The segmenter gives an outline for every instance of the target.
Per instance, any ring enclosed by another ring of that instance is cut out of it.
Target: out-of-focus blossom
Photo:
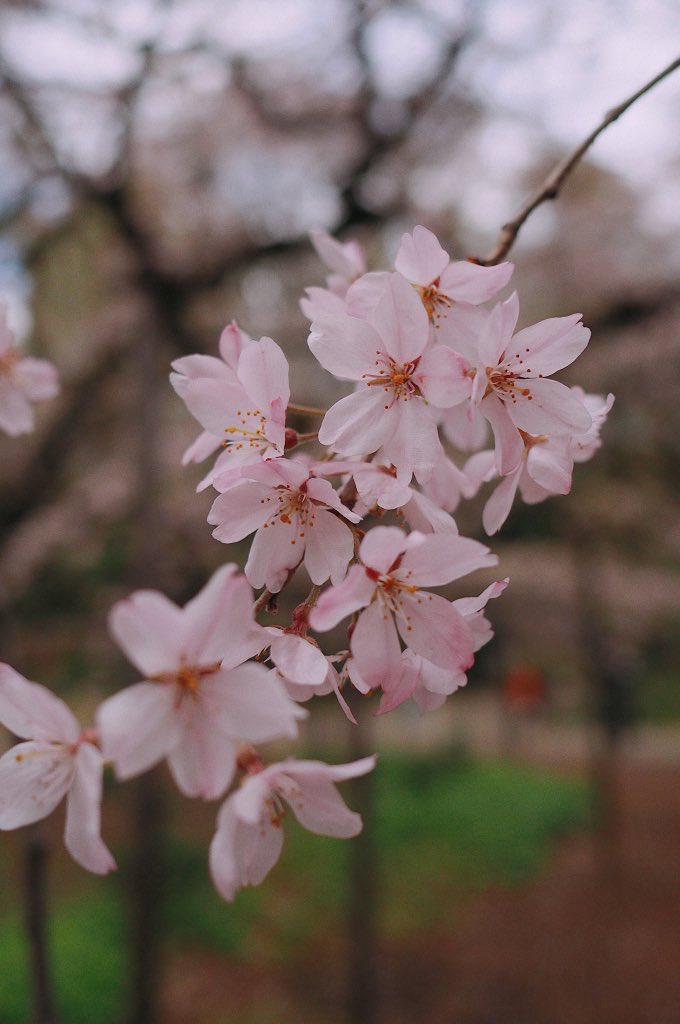
[[[260,664],[245,661],[268,644],[267,633],[252,619],[252,590],[233,564],[219,568],[200,593],[181,609],[157,591],[139,591],[114,606],[109,620],[113,636],[145,679],[108,698],[97,711],[104,755],[112,761],[118,778],[125,779],[138,775],[167,757],[171,771],[182,793],[211,800],[222,795],[234,776],[236,741],[259,742],[297,734],[297,720],[306,714],[289,699],[272,674]]]
[[[0,301],[0,428],[12,437],[31,432],[35,425],[35,416],[32,403],[51,399],[59,393],[59,382],[57,370],[52,363],[46,360],[23,356],[15,341],[15,337],[7,322],[7,305]]]
[[[0,668],[0,722],[26,742],[18,743],[0,758],[0,829],[12,829],[33,823],[49,815],[66,795],[67,802],[64,842],[72,857],[87,870],[104,875],[116,867],[115,862],[100,836],[103,761],[94,730],[82,731],[75,717],[65,703],[43,686],[27,680],[8,665],[2,664]]]
[[[372,756],[347,764],[335,766],[316,761],[288,761],[251,769],[240,788],[225,801],[218,816],[217,829],[210,848],[210,870],[216,888],[225,900],[232,900],[239,888],[260,883],[278,860],[283,844],[282,821],[287,804],[303,827],[318,834],[342,838],[354,837],[362,828],[361,817],[348,809],[334,784],[372,771],[376,758]]]

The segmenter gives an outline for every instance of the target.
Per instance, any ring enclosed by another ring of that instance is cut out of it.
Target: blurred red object
[[[530,714],[538,710],[545,705],[547,694],[547,687],[545,675],[541,669],[534,665],[520,663],[508,669],[503,682],[503,699],[507,708],[513,712],[523,714]]]

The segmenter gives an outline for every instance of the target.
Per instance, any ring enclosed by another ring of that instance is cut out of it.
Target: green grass
[[[490,885],[513,885],[528,880],[540,870],[556,837],[583,825],[588,815],[587,788],[577,780],[501,763],[467,761],[453,753],[427,759],[382,757],[375,778],[378,813],[375,835],[380,857],[380,926],[403,933],[449,921],[466,895]],[[323,941],[326,932],[343,928],[349,843],[311,835],[287,820],[287,841],[282,860],[259,889],[241,891],[233,905],[225,905],[214,892],[208,876],[206,851],[186,839],[172,838],[165,852],[167,892],[173,893],[165,912],[164,933],[170,947],[202,947],[265,965],[290,956],[310,941]],[[57,905],[52,918],[51,944],[62,1019],[71,1024],[115,1024],[121,1020],[125,989],[124,912],[118,899],[119,885],[117,879],[89,880],[80,894]],[[28,1019],[22,927],[12,912],[0,920],[0,1022],[18,1024]],[[205,808],[208,819],[215,808]]]

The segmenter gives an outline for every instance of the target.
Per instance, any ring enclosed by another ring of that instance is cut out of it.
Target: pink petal
[[[339,838],[350,838],[361,832],[362,822],[360,815],[348,809],[339,793],[331,781],[320,777],[297,778],[293,781],[281,779],[277,788],[287,801],[301,825],[314,833]]]
[[[427,477],[437,463],[442,449],[435,420],[430,408],[423,401],[416,397],[404,400],[398,400],[386,414],[389,419],[390,433],[384,442],[382,451],[385,459],[393,464],[397,470],[397,477],[409,480],[414,472],[421,479]]]
[[[488,434],[487,422],[477,406],[459,405],[447,410],[442,420],[442,424],[447,438],[458,448],[464,451],[474,451],[483,447],[487,440]]]
[[[33,431],[35,424],[35,415],[32,407],[26,395],[11,382],[0,375],[0,428],[13,437]]]
[[[225,737],[257,743],[284,737],[296,738],[298,730],[297,722],[307,717],[307,712],[290,700],[275,673],[269,672],[264,666],[250,662],[226,672],[219,672],[205,681],[202,687],[200,699],[208,716]]]
[[[377,356],[384,348],[381,338],[371,325],[362,319],[345,315],[338,316],[326,316],[312,322],[308,343],[310,350],[322,366],[339,379],[359,381],[372,371]]]
[[[404,643],[416,653],[443,668],[469,668],[475,658],[472,634],[468,625],[449,601],[437,595],[422,592],[414,595],[404,594],[401,598],[401,613],[395,616],[397,627]]]
[[[526,469],[530,478],[540,486],[552,494],[567,494],[571,491],[573,463],[569,448],[569,438],[563,438],[544,444],[539,443],[532,445],[527,454]]]
[[[424,353],[413,379],[426,401],[440,408],[447,408],[460,404],[470,397],[471,390],[471,380],[466,374],[468,363],[464,358],[448,346],[438,345]]]
[[[326,413],[319,432],[319,442],[341,453],[351,455],[365,455],[376,451],[388,439],[393,426],[391,418],[386,414],[383,388],[365,387],[335,403]]]
[[[248,559],[245,568],[246,577],[252,586],[257,589],[266,586],[271,593],[278,593],[288,578],[289,572],[299,564],[305,554],[306,538],[301,535],[302,529],[299,515],[293,514],[288,523],[278,520],[262,526],[257,532],[252,542]]]
[[[222,360],[232,369],[236,371],[240,356],[245,347],[254,343],[247,333],[241,330],[234,319],[224,329],[221,334],[219,341],[219,350]]]
[[[464,617],[475,614],[484,608],[490,599],[494,599],[500,596],[506,588],[509,582],[509,577],[504,579],[495,581],[486,588],[481,594],[476,597],[461,598],[454,601],[453,603],[456,608]]]
[[[162,760],[179,741],[181,734],[181,723],[176,707],[178,692],[175,684],[142,682],[131,686],[106,699],[99,707],[96,716],[101,736],[103,755],[112,762],[118,779],[124,780],[140,774]]]
[[[101,837],[101,812],[103,760],[101,754],[92,744],[86,742],[80,745],[76,758],[76,771],[67,800],[65,832],[65,845],[72,857],[86,870],[103,875],[116,868],[116,863]]]
[[[516,396],[514,401],[504,403],[510,417],[517,427],[533,435],[549,434],[560,435],[586,432],[592,423],[590,414],[582,402],[564,385],[551,379],[542,378],[522,382],[523,386]]]
[[[262,337],[259,342],[254,342],[244,348],[239,359],[237,375],[247,394],[263,413],[269,413],[270,405],[278,398],[286,408],[290,399],[289,376],[288,363],[282,349],[270,337]]]
[[[347,314],[347,309],[345,299],[325,288],[312,286],[305,289],[305,294],[300,300],[300,308],[304,316],[311,321],[330,315],[334,316]]]
[[[33,401],[41,401],[50,399],[56,396],[60,391],[58,373],[56,368],[50,361],[28,357],[20,360],[15,369],[15,378],[29,399]]]
[[[14,746],[0,758],[0,829],[8,830],[20,827],[42,819],[54,810],[70,787],[76,770],[75,759],[69,749],[63,745],[40,741],[20,743]]]
[[[519,314],[519,301],[516,291],[508,299],[496,305],[491,312],[481,332],[478,345],[480,366],[485,367],[494,367],[498,365],[506,349],[510,345]]]
[[[159,591],[135,591],[129,598],[115,603],[109,617],[109,630],[130,661],[147,677],[157,675],[175,669],[181,657],[184,633],[183,613],[181,609]]]
[[[390,680],[398,676],[400,671],[401,651],[393,615],[385,609],[381,601],[375,601],[360,614],[351,638],[351,652],[363,682],[371,689],[389,686]]]
[[[0,721],[8,729],[19,737],[52,742],[75,743],[80,735],[80,727],[75,717],[65,703],[44,686],[27,680],[7,664],[0,664]]]
[[[523,377],[540,375],[547,376],[552,374],[573,362],[587,346],[591,332],[581,324],[581,313],[569,316],[548,319],[519,331],[513,338],[511,346],[506,354],[505,365],[511,370],[518,373]]]
[[[257,825],[248,825],[236,817],[231,798],[224,803],[218,816],[217,829],[210,846],[209,860],[211,876],[217,890],[225,900],[231,901],[240,887],[259,884],[263,880],[279,858],[283,843],[283,830],[279,823],[273,824],[265,815]]]
[[[221,662],[223,668],[230,668],[242,663],[262,649],[266,643],[266,632],[254,621],[252,612],[253,592],[246,579],[238,572],[236,564],[227,564],[216,571],[201,591],[184,607],[184,655],[187,663],[205,665]]]
[[[407,651],[402,657],[398,675],[390,680],[389,685],[385,687],[376,714],[381,715],[393,710],[402,704],[412,696],[418,684],[420,676],[420,667],[421,659]]]
[[[478,569],[496,565],[499,558],[492,554],[486,546],[474,540],[450,533],[423,536],[419,543],[410,544],[395,575],[405,582],[412,583],[419,587],[439,586],[450,582]],[[416,534],[411,534],[410,539],[415,538]]]
[[[208,523],[217,527],[213,530],[213,536],[223,543],[232,543],[242,539],[261,527],[273,513],[278,511],[277,495],[269,485],[249,481],[245,481],[216,497],[208,516]]]
[[[483,512],[482,520],[485,531],[490,536],[498,532],[508,517],[516,494],[520,478],[524,468],[524,463],[520,462],[515,470],[509,475],[502,479],[485,504]]]
[[[358,565],[353,565],[342,583],[323,592],[310,613],[310,624],[315,631],[324,632],[333,628],[344,618],[371,602],[377,584],[368,578],[364,568]]]
[[[187,448],[184,452],[182,458],[182,465],[186,465],[193,462],[201,462],[210,455],[221,447],[220,440],[207,431],[203,431]]]
[[[496,458],[496,465],[500,474],[504,476],[514,471],[522,459],[524,452],[524,444],[515,424],[511,418],[506,405],[494,394],[489,394],[481,403],[480,409],[491,425],[494,434]]]
[[[399,366],[405,364],[421,355],[429,339],[429,324],[426,312],[416,292],[400,274],[395,273],[388,276],[385,282],[383,295],[377,305],[372,317],[372,322],[383,341],[382,345],[376,347],[388,353]]]
[[[365,263],[361,247],[353,240],[342,244],[326,232],[320,229],[314,229],[309,232],[311,241],[319,256],[328,268],[347,280],[351,280],[365,271]]]
[[[406,534],[400,528],[377,526],[368,531],[361,543],[360,550],[360,556],[363,563],[381,575],[387,572],[399,556],[406,550],[408,542]]]
[[[312,582],[318,585],[330,578],[333,583],[339,583],[345,575],[354,550],[354,538],[349,526],[331,512],[318,508],[314,520],[307,523],[304,563]]]
[[[384,291],[386,281],[389,276],[388,272],[372,272],[364,274],[351,285],[346,294],[346,306],[348,314],[363,319],[370,320]]]
[[[509,281],[514,269],[513,265],[507,262],[491,267],[484,267],[465,261],[451,262],[442,274],[439,286],[440,290],[455,300],[477,305],[488,300],[504,287]]]
[[[198,700],[186,699],[182,707],[182,733],[179,741],[168,755],[169,767],[180,791],[188,797],[210,800],[219,798],[226,791],[234,776],[236,764],[236,746],[216,726],[207,710],[206,703],[200,696]]]
[[[416,225],[411,236],[407,233],[403,234],[400,247],[395,262],[395,267],[407,280],[424,286],[428,285],[438,278],[449,263],[449,256],[442,247],[434,234],[423,226]]]
[[[286,679],[299,684],[318,686],[324,682],[328,674],[328,662],[323,654],[316,645],[300,636],[282,632],[277,630],[271,644],[271,659]]]

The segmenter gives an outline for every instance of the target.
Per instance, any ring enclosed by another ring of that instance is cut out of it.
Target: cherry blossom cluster
[[[183,609],[156,591],[139,591],[114,606],[110,618],[111,633],[142,678],[104,701],[84,731],[61,699],[6,665],[0,667],[0,721],[21,740],[0,759],[0,828],[11,829],[45,817],[67,796],[65,843],[75,860],[91,871],[105,873],[115,864],[99,833],[103,765],[110,764],[118,780],[133,778],[165,760],[180,791],[188,797],[222,801],[210,850],[210,870],[217,889],[229,901],[241,886],[259,884],[279,857],[287,807],[304,827],[324,835],[351,837],[361,829],[360,817],[348,809],[334,784],[372,770],[375,757],[335,766],[292,758],[268,765],[258,746],[295,738],[310,699],[333,693],[346,717],[356,721],[346,692],[377,693],[376,714],[384,714],[413,699],[421,713],[439,708],[465,682],[477,650],[493,636],[484,608],[509,582],[499,578],[472,595],[451,597],[450,585],[499,561],[484,543],[460,536],[452,514],[462,499],[474,497],[485,483],[498,480],[484,507],[483,526],[490,535],[503,525],[518,491],[528,504],[570,490],[573,464],[593,456],[612,400],[567,387],[551,377],[582,353],[590,336],[577,313],[518,329],[518,295],[493,302],[512,276],[511,263],[488,268],[450,259],[430,230],[418,227],[403,237],[392,272],[367,272],[361,247],[314,231],[311,241],[330,272],[325,287],[308,287],[300,306],[311,322],[308,347],[324,369],[352,390],[326,410],[291,403],[288,360],[272,338],[251,339],[234,321],[221,334],[218,356],[190,355],[173,362],[171,384],[202,429],[184,455],[184,464],[216,456],[197,488],[217,492],[208,517],[215,539],[227,545],[253,536],[243,573],[232,563],[224,565]],[[285,626],[266,624],[276,599],[299,571],[309,590]],[[302,416],[320,419],[318,430],[301,433],[290,425]]]

